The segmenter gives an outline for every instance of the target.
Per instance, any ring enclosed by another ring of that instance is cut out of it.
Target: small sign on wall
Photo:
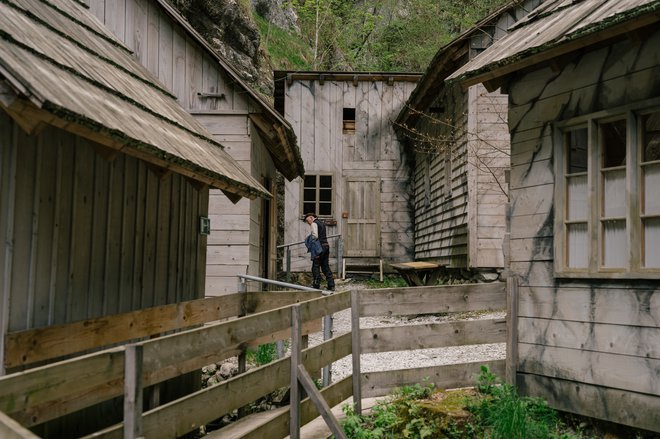
[[[200,217],[200,234],[203,235],[207,236],[211,234],[210,218],[206,217]]]

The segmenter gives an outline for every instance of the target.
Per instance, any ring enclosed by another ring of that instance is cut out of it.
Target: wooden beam
[[[297,370],[298,372],[298,379],[314,404],[329,428],[333,434],[335,438],[342,439],[346,439],[347,437],[343,430],[343,429],[333,414],[328,404],[320,393],[315,384],[303,365],[299,365]]]
[[[39,437],[26,428],[25,428],[13,419],[0,411],[0,436],[4,439],[39,439]]]

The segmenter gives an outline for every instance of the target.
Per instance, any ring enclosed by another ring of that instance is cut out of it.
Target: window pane
[[[567,220],[585,220],[588,216],[587,191],[587,178],[586,174],[581,176],[573,177],[568,177],[568,187]]]
[[[332,188],[332,176],[324,175],[320,176],[319,177],[319,187],[322,188]]]
[[[315,213],[316,211],[316,204],[314,203],[303,203],[303,214],[310,213]]]
[[[653,218],[644,220],[644,266],[647,268],[660,268],[660,218]]]
[[[306,202],[315,202],[316,200],[316,190],[314,189],[304,189],[304,197],[303,201]]]
[[[626,235],[626,224],[624,219],[620,221],[607,221],[603,222],[603,250],[602,248],[603,267],[610,268],[621,268],[626,266],[628,249]]]
[[[568,243],[567,247],[568,251],[567,260],[568,258],[567,265],[572,268],[584,268],[588,267],[588,261],[590,250],[590,246],[588,241],[587,228],[587,223],[581,223],[579,224],[572,224],[568,225]]]
[[[331,208],[331,204],[327,203],[320,203],[319,206],[319,210],[318,215],[325,216],[330,216],[332,213]]]
[[[660,165],[648,165],[644,167],[644,176],[643,180],[644,190],[644,199],[643,212],[647,215],[651,215],[660,214]]]
[[[572,130],[565,133],[565,141],[567,154],[568,174],[587,172],[588,144],[588,132],[587,128],[580,128],[582,129]]]
[[[319,201],[324,201],[328,202],[332,200],[332,191],[328,189],[321,189],[319,192]]]
[[[603,168],[607,168],[625,165],[626,147],[626,120],[620,120],[612,122],[600,124],[600,140],[601,150],[603,157]]]
[[[603,172],[603,181],[604,191],[602,196],[603,204],[603,216],[607,218],[618,217],[626,217],[626,185],[625,170],[619,169],[620,170]]]
[[[645,115],[642,118],[642,134],[643,156],[643,160],[644,162],[660,160],[660,112],[656,112],[651,114]]]
[[[316,183],[317,177],[316,175],[305,175],[304,180],[304,187],[307,187],[312,188],[316,187]]]

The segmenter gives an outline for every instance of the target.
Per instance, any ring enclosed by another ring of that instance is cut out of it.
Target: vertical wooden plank
[[[181,30],[175,27],[173,34],[173,41],[172,45],[173,53],[173,70],[172,75],[173,81],[172,92],[177,98],[179,103],[183,104],[187,102],[186,87],[186,41],[185,36]]]
[[[61,213],[62,195],[63,164],[62,159],[63,154],[61,136],[52,136],[53,143],[49,149],[53,151],[54,157],[51,162],[51,166],[55,172],[54,181],[52,187],[53,192],[52,221],[52,237],[48,279],[48,318],[47,325],[53,325],[56,320],[55,316],[56,290],[59,260],[59,247],[61,231],[61,222],[59,221]],[[53,167],[52,163],[56,164]]]
[[[359,290],[351,290],[351,325],[352,347],[352,375],[353,397],[355,411],[359,416],[362,410],[361,395],[361,375],[360,357],[361,353],[360,338],[360,305]]]
[[[211,57],[204,53],[202,63],[202,84],[201,88],[202,92],[211,93],[218,93],[218,79],[217,62],[211,59]],[[222,99],[214,98],[209,98],[201,101],[201,106],[203,109],[216,110],[218,109],[218,103]]]
[[[154,304],[168,304],[168,280],[172,273],[168,268],[168,256],[171,237],[170,234],[170,208],[172,179],[170,174],[161,179],[157,179],[158,183],[156,213],[155,258],[153,266],[154,281],[153,285],[154,291]]]
[[[299,143],[307,146],[300,149],[304,164],[306,169],[315,170],[319,169],[319,165],[315,159],[316,155],[316,151],[314,147],[309,146],[315,145],[316,139],[315,140],[314,120],[316,108],[314,104],[315,100],[315,88],[318,86],[316,82],[311,80],[305,83],[299,82],[301,105],[300,124]]]
[[[519,294],[518,285],[518,276],[509,276],[507,279],[507,333],[505,377],[507,383],[515,386],[518,361],[518,321],[519,303],[518,298]]]
[[[139,61],[143,66],[147,66],[148,46],[147,34],[148,32],[148,11],[149,7],[147,1],[149,0],[131,0],[133,9],[130,17],[127,13],[127,20],[132,21],[132,29],[133,33],[132,37],[133,43],[132,48]],[[126,39],[130,38],[128,35]]]
[[[74,159],[75,155],[75,144],[73,136],[67,134],[61,131],[52,134],[58,139],[61,183],[58,195],[60,206],[57,221],[60,226],[59,230],[57,254],[55,260],[57,266],[52,289],[53,293],[52,297],[53,305],[53,319],[52,324],[59,324],[68,322],[67,317],[69,298],[70,293],[69,286],[72,241],[71,237],[73,233],[72,223],[73,219],[75,185],[74,181],[75,169]]]
[[[158,74],[158,78],[168,90],[173,90],[173,55],[173,30],[172,23],[165,14],[159,14],[159,41]]]
[[[10,303],[9,330],[17,330],[29,328],[31,312],[29,295],[25,293],[29,290],[30,282],[29,272],[30,262],[30,253],[32,238],[32,216],[35,188],[35,162],[37,155],[37,145],[38,137],[28,136],[23,130],[15,129],[14,134],[14,143],[17,148],[14,194],[13,225],[12,233],[7,242],[12,243],[12,266],[10,290]]]
[[[208,236],[202,235],[197,231],[197,264],[196,271],[197,275],[195,291],[195,298],[201,298],[205,297],[206,273],[207,259],[206,259],[208,244]],[[202,216],[208,217],[209,207],[209,194],[210,190],[208,186],[204,186],[199,192],[198,197],[198,209],[197,214],[198,218]]]
[[[125,357],[124,380],[124,439],[134,439],[142,437],[142,417],[143,397],[142,376],[143,354],[143,345],[132,344],[126,346]]]
[[[369,122],[368,147],[368,160],[381,160],[381,146],[382,124],[382,93],[384,85],[383,81],[374,81],[369,83],[365,82],[365,84],[369,84],[368,99],[368,103],[369,113],[368,117]]]
[[[172,175],[169,197],[169,210],[168,214],[169,222],[169,232],[167,268],[169,274],[167,285],[167,294],[166,298],[168,304],[176,302],[177,294],[177,281],[178,253],[178,243],[180,239],[179,217],[180,203],[179,194],[182,177],[179,175]]]
[[[147,44],[146,48],[147,52],[146,57],[146,64],[144,64],[151,73],[158,77],[159,75],[159,47],[160,37],[159,33],[160,23],[160,14],[159,10],[160,6],[155,2],[149,2],[147,11]]]
[[[189,110],[193,109],[197,110],[200,109],[200,100],[196,93],[203,91],[201,90],[202,82],[202,55],[198,47],[192,43],[193,42],[186,38],[186,74],[187,80],[186,87],[187,99],[181,102],[185,109]]]
[[[143,269],[141,275],[142,279],[141,286],[141,307],[154,306],[160,303],[155,303],[155,280],[157,275],[155,271],[157,248],[158,204],[158,192],[159,180],[152,170],[147,168],[145,172],[144,219],[144,224],[142,262]]]
[[[90,268],[88,289],[91,299],[88,303],[88,317],[97,317],[102,315],[105,301],[105,271],[107,266],[106,249],[108,238],[108,216],[109,182],[109,163],[98,154],[94,154],[93,166],[94,172],[92,187],[93,187],[92,212],[92,230],[90,256],[91,263]]]
[[[125,161],[123,157],[117,156],[108,165],[108,194],[106,207],[107,211],[107,230],[106,234],[104,278],[103,283],[104,297],[102,314],[106,315],[119,313],[119,297],[121,293],[120,271],[121,267],[122,221],[124,205],[123,200],[123,185]]]
[[[330,94],[332,83],[326,81],[322,86],[319,81],[315,86],[314,105],[315,111],[313,117],[314,140],[315,162],[319,166],[313,169],[316,171],[331,171],[330,165],[335,161],[331,159],[330,152]]]
[[[38,250],[40,233],[39,229],[40,213],[39,209],[40,205],[40,194],[42,179],[42,171],[41,166],[42,156],[42,152],[44,145],[44,136],[38,136],[36,143],[35,154],[33,158],[31,173],[34,185],[33,192],[30,227],[31,227],[29,249],[29,259],[27,273],[27,308],[26,323],[28,328],[33,328],[35,323],[36,291],[36,275]]]
[[[396,147],[396,141],[393,132],[391,121],[395,119],[400,108],[400,101],[395,102],[394,88],[398,86],[397,81],[391,85],[382,82],[381,116],[380,119],[380,141],[379,154],[381,159],[386,160],[399,160],[399,148]]]
[[[467,207],[468,239],[468,267],[476,265],[478,258],[477,252],[478,250],[477,227],[478,211],[479,207],[477,202],[478,198],[478,170],[474,165],[479,162],[474,156],[478,150],[476,132],[478,128],[477,123],[477,101],[478,97],[477,90],[477,86],[473,86],[468,89],[467,98],[468,98],[467,129],[467,178],[468,202]]]
[[[290,439],[300,439],[300,404],[301,396],[300,387],[298,379],[298,367],[301,361],[302,329],[302,318],[299,304],[291,305],[291,320],[292,324],[291,335],[291,345],[290,370],[291,374],[290,381]]]
[[[91,299],[88,292],[90,278],[92,241],[94,241],[93,231],[94,187],[94,165],[95,153],[91,147],[90,142],[81,138],[76,138],[74,198],[71,256],[72,264],[70,268],[71,277],[70,282],[72,296],[69,299],[70,308],[69,321],[80,320],[88,318],[88,305]]]
[[[353,156],[349,158],[349,161],[362,161],[371,159],[368,153],[369,131],[369,111],[370,111],[368,98],[369,86],[369,82],[362,81],[355,87],[356,99],[356,124],[354,138],[354,147]]]
[[[16,167],[17,152],[16,133],[16,126],[5,113],[0,113],[0,234],[5,243],[12,242],[15,201]],[[0,376],[5,375],[5,345],[4,341],[9,328],[9,309],[11,293],[12,266],[13,256],[13,247],[9,245],[4,245],[0,254],[0,341]]]

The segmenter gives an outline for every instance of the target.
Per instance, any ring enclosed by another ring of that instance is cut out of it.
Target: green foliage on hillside
[[[273,26],[258,18],[261,35],[275,68],[309,70],[410,71],[423,71],[439,49],[503,3],[505,0],[376,0],[366,1],[344,0],[290,0],[289,6],[296,10],[302,35],[294,35]]]

